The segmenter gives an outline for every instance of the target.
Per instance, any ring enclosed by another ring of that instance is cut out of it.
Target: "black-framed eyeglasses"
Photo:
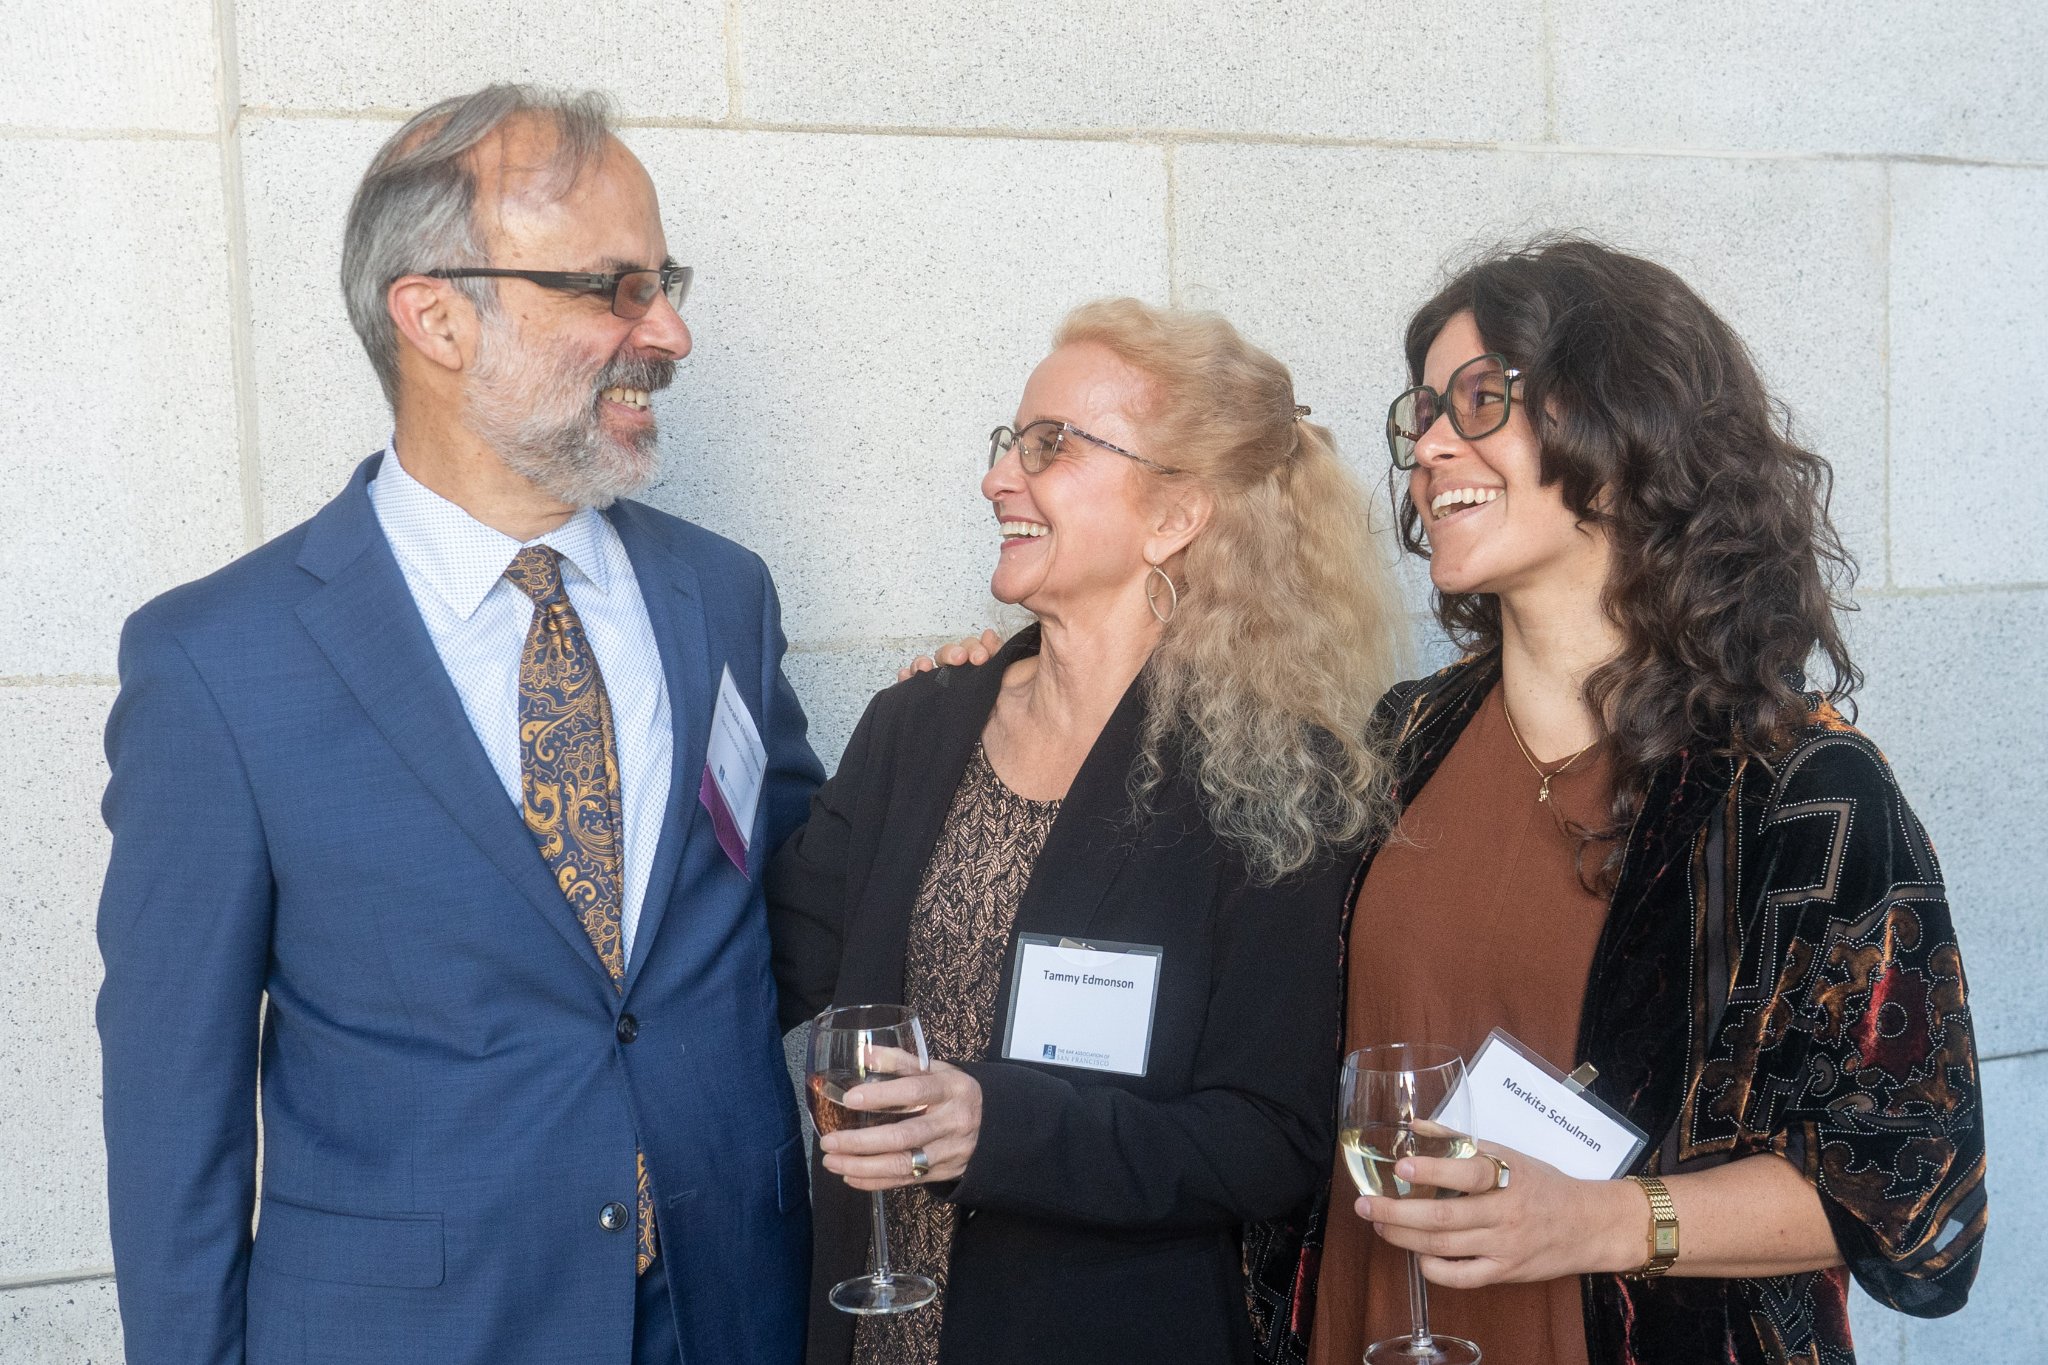
[[[547,271],[484,267],[439,269],[423,272],[431,277],[443,279],[478,278],[515,278],[530,281],[543,287],[569,293],[609,297],[611,313],[625,320],[636,320],[646,315],[658,295],[666,294],[672,307],[680,313],[694,275],[693,267],[667,264],[657,269],[641,269],[602,273]]]
[[[1072,437],[1132,460],[1144,467],[1162,475],[1176,475],[1182,470],[1162,465],[1080,429],[1067,422],[1051,419],[1039,419],[1016,431],[1006,426],[997,426],[990,434],[989,468],[993,468],[1007,451],[1015,447],[1025,473],[1034,475],[1043,472],[1061,452],[1064,442]]]
[[[1491,352],[1468,360],[1452,373],[1442,393],[1425,385],[1413,387],[1396,396],[1387,412],[1387,438],[1394,467],[1406,470],[1416,466],[1416,445],[1441,416],[1448,412],[1454,432],[1468,440],[1476,440],[1499,431],[1510,418],[1513,385],[1521,379],[1521,371],[1509,367],[1503,355]]]

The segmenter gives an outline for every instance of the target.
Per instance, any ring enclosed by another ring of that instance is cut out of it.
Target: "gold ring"
[[[1504,1190],[1510,1187],[1511,1168],[1505,1160],[1492,1153],[1482,1151],[1476,1154],[1494,1165],[1495,1177],[1490,1187],[1494,1190]]]
[[[930,1162],[927,1154],[921,1147],[913,1149],[909,1152],[912,1180],[921,1180],[928,1176],[930,1169]]]

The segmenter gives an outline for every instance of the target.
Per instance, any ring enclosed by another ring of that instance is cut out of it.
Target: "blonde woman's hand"
[[[867,1129],[846,1128],[819,1139],[825,1169],[844,1178],[855,1190],[872,1191],[960,1179],[975,1149],[981,1121],[981,1089],[973,1077],[948,1063],[933,1061],[928,1072],[891,1080],[866,1082],[847,1091],[845,1105],[853,1111],[925,1107],[925,1112],[912,1118]],[[910,1152],[922,1148],[930,1166],[921,1179],[912,1172]]]
[[[1497,1166],[1485,1156],[1456,1159],[1403,1157],[1394,1171],[1405,1182],[1464,1192],[1461,1198],[1413,1198],[1359,1197],[1354,1208],[1391,1245],[1418,1253],[1424,1277],[1434,1283],[1460,1288],[1551,1280],[1572,1275],[1633,1270],[1647,1259],[1648,1202],[1637,1186],[1625,1180],[1578,1180],[1537,1159],[1489,1144],[1480,1144],[1507,1164],[1511,1172],[1506,1189],[1496,1188]]]
[[[919,655],[909,664],[899,669],[898,681],[906,680],[917,672],[929,671],[939,665],[984,664],[1002,647],[1003,639],[992,629],[985,629],[978,637],[966,637],[938,649],[934,655]]]

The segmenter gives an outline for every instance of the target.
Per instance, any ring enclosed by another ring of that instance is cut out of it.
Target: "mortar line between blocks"
[[[96,686],[117,687],[120,680],[115,675],[73,674],[39,675],[38,674],[0,676],[0,689],[11,688]]]
[[[1895,179],[1891,165],[1883,167],[1882,232],[1881,288],[1882,292],[1881,325],[1882,422],[1882,492],[1881,531],[1884,550],[1884,584],[1889,589],[1896,587],[1892,533],[1893,432],[1892,413],[1894,369],[1892,361],[1892,301],[1895,217]]]
[[[243,550],[253,549],[261,543],[263,518],[261,468],[257,450],[256,398],[254,389],[251,299],[248,281],[247,216],[239,142],[239,59],[237,46],[235,0],[214,0],[216,51],[220,67],[218,97],[224,224],[229,267],[230,359],[235,396],[238,469],[241,497]]]
[[[114,1279],[115,1269],[109,1265],[69,1271],[5,1278],[0,1278],[0,1292],[72,1284],[94,1282]]]
[[[741,44],[742,0],[726,0],[724,18],[724,40],[725,72],[728,101],[726,123],[737,125],[743,119],[742,53]]]
[[[1502,140],[1496,141],[1275,133],[1193,128],[1027,128],[990,125],[938,126],[789,122],[743,119],[730,123],[699,118],[622,117],[621,126],[631,128],[713,129],[770,133],[960,139],[1059,141],[1087,143],[1146,143],[1166,141],[1179,145],[1223,145],[1407,151],[1438,151],[1721,161],[1735,163],[1871,164],[1916,164],[2047,171],[2048,161],[1991,160],[1924,154],[1709,147],[1671,147]]]
[[[1178,127],[1027,128],[990,125],[936,126],[783,121],[705,116],[626,115],[617,120],[622,128],[733,131],[855,136],[876,136],[1142,144],[1170,141],[1177,144],[1264,145],[1343,149],[1494,152],[1564,155],[1642,157],[1770,163],[1917,164],[2048,171],[2048,161],[1957,157],[1935,154],[1710,147],[1678,147],[1514,141],[1493,141],[1258,132]],[[242,112],[246,117],[282,120],[339,120],[401,122],[417,111],[377,106],[354,109],[309,109],[249,104]]]
[[[2000,593],[2024,593],[2048,591],[2048,582],[2034,581],[2000,583],[1974,583],[1922,586],[1888,586],[1857,594],[1855,599],[1858,603],[1883,601],[1890,599],[1920,599],[1970,596]]]
[[[910,650],[927,653],[933,646],[951,643],[960,638],[959,633],[935,632],[921,634],[885,636],[837,637],[814,640],[792,640],[787,647],[787,655],[799,656]],[[1006,636],[1012,632],[1005,631],[998,625],[998,633]]]
[[[1541,75],[1544,100],[1544,142],[1555,143],[1558,135],[1556,76],[1557,67],[1556,0],[1543,0],[1541,15],[1542,41],[1540,51]]]
[[[217,136],[217,131],[193,131],[142,127],[92,128],[28,125],[0,126],[0,141],[165,141],[194,142],[211,140]]]
[[[1175,146],[1171,141],[1161,144],[1164,172],[1164,221],[1168,296],[1169,305],[1176,308],[1182,306],[1181,267],[1177,236],[1177,192]]]

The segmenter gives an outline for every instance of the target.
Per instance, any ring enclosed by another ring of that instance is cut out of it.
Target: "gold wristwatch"
[[[1637,1184],[1648,1198],[1652,1216],[1648,1234],[1649,1259],[1643,1266],[1627,1274],[1627,1278],[1644,1280],[1659,1277],[1669,1270],[1679,1256],[1679,1226],[1674,1204],[1662,1180],[1653,1176],[1628,1176],[1630,1180]]]

